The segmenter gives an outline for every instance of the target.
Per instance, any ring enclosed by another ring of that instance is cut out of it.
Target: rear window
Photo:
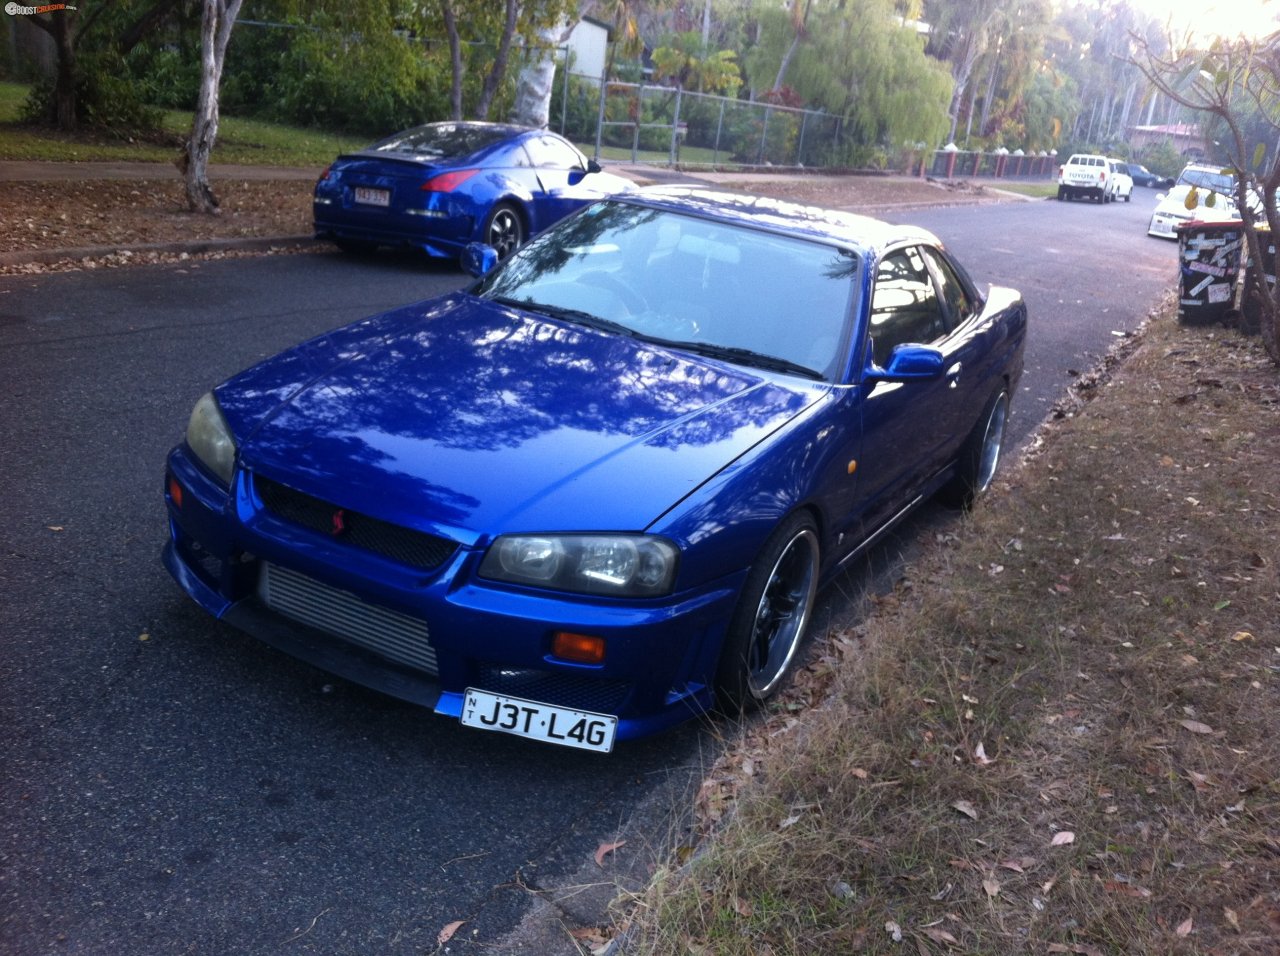
[[[376,152],[405,153],[437,159],[465,157],[505,139],[511,135],[511,131],[505,128],[452,123],[435,123],[404,131],[373,145],[369,151]]]

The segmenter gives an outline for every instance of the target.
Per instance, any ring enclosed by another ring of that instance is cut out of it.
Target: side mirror
[[[568,183],[575,186],[582,182],[589,174],[602,172],[602,168],[598,162],[594,159],[589,159],[585,170],[581,168],[571,169],[568,175]]]
[[[462,268],[473,277],[480,278],[490,272],[498,263],[498,251],[491,246],[478,242],[472,242],[465,247],[460,259]]]
[[[885,368],[874,371],[874,377],[880,380],[894,382],[904,382],[936,379],[942,375],[944,370],[944,359],[940,350],[927,346],[907,343],[894,348]]]

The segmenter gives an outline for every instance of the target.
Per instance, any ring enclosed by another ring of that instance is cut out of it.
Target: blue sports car
[[[163,561],[182,588],[210,613],[322,668],[479,728],[600,752],[716,707],[730,712],[757,706],[779,688],[796,658],[818,588],[918,503],[939,492],[964,505],[988,488],[999,460],[1010,401],[1022,370],[1028,311],[1017,292],[992,286],[984,295],[930,233],[864,218],[735,194],[657,187],[596,203],[552,228],[499,265],[493,247],[474,245],[465,256],[479,280],[463,291],[377,315],[303,343],[224,382],[197,401],[183,441],[169,455],[165,487],[170,533]]]
[[[434,257],[457,258],[467,244],[475,240],[493,246],[504,259],[529,238],[565,216],[603,197],[634,188],[630,181],[607,173],[565,139],[549,131],[500,124],[473,122],[441,122],[403,131],[360,152],[341,156],[322,173],[314,189],[313,211],[315,236],[331,240],[346,251],[365,251],[380,245],[416,247]]]

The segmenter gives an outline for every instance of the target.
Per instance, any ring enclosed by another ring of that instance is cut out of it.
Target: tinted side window
[[[948,332],[966,321],[978,311],[977,305],[947,259],[935,250],[925,248],[924,252],[933,266],[943,300],[950,315]]]
[[[572,146],[557,137],[545,134],[528,140],[526,144],[534,165],[540,167],[550,167],[566,169],[581,168],[583,165],[579,154]]]
[[[870,332],[873,342],[873,358],[878,365],[885,365],[894,347],[906,343],[928,344],[944,336],[948,330],[934,285],[919,249],[911,248],[889,254],[880,261],[872,297],[871,324]]]

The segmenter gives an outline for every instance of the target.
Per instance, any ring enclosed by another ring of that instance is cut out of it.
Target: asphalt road
[[[548,896],[573,919],[590,920],[622,868],[644,865],[648,851],[680,843],[678,808],[716,751],[720,728],[694,725],[602,758],[472,731],[328,677],[210,620],[179,592],[157,561],[165,533],[160,486],[164,453],[180,437],[192,402],[214,382],[287,344],[372,312],[458,286],[460,274],[401,256],[359,260],[319,253],[0,279],[0,343],[6,363],[0,411],[0,952],[19,954],[432,953],[444,925],[464,919],[451,951],[572,953]],[[1014,440],[1022,441],[1070,381],[1141,321],[1173,279],[1174,245],[1143,236],[1152,194],[1140,189],[1131,205],[1036,203],[916,211],[900,216],[940,233],[979,281],[1018,286],[1028,297],[1033,322],[1026,380],[1015,402]],[[875,583],[868,568],[892,568],[921,528],[954,519],[931,511],[825,595],[826,625],[837,626],[854,611],[849,595]],[[628,840],[600,869],[591,858],[599,843]],[[525,927],[551,926],[550,937],[508,935],[530,914]]]

